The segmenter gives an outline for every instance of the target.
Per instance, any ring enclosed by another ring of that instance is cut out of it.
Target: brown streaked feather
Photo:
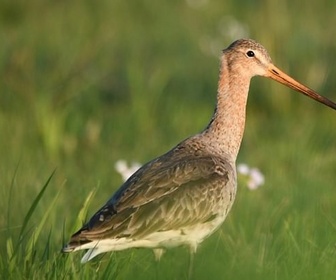
[[[216,199],[220,197],[230,177],[235,177],[233,169],[224,159],[219,156],[203,152],[199,149],[189,150],[188,154],[182,142],[175,149],[145,165],[129,178],[120,189],[92,218],[84,227],[72,236],[70,243],[74,245],[105,238],[118,238],[128,236],[134,238],[140,238],[149,232],[183,228],[193,224],[205,222],[213,218],[218,209],[214,209]]]

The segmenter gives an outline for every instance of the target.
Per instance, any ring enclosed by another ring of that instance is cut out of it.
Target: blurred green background
[[[101,259],[84,266],[79,264],[82,253],[64,256],[59,251],[81,221],[78,216],[85,200],[92,190],[96,190],[94,197],[88,205],[88,216],[92,215],[123,182],[113,167],[117,160],[146,162],[163,153],[185,138],[203,129],[210,119],[215,105],[220,52],[237,38],[250,37],[262,43],[268,50],[275,64],[293,77],[335,101],[336,97],[336,2],[329,0],[305,2],[296,0],[286,1],[216,1],[212,0],[128,1],[117,0],[81,1],[1,0],[0,5],[0,145],[0,193],[2,200],[0,207],[0,273],[4,278],[47,279],[100,279],[110,277],[120,279],[187,279],[189,253],[183,248],[171,249],[157,265],[150,250],[131,250],[106,255]],[[193,279],[333,279],[336,274],[336,197],[335,193],[336,171],[336,112],[282,86],[262,78],[254,78],[251,83],[245,135],[238,160],[260,168],[266,177],[266,185],[253,192],[240,184],[235,205],[221,229],[201,245],[195,258]],[[34,204],[34,199],[55,168],[55,173],[41,199]],[[20,231],[32,205],[36,207],[25,231]],[[34,239],[34,246],[27,259],[26,242]],[[38,226],[43,229],[36,235]]]

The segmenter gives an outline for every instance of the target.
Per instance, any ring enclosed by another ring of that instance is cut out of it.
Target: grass
[[[60,250],[71,234],[109,198],[122,182],[114,167],[115,161],[122,159],[145,162],[163,153],[181,140],[201,130],[210,118],[214,107],[220,50],[240,35],[235,33],[234,23],[267,47],[276,65],[306,84],[334,100],[336,86],[334,61],[336,57],[334,3],[329,0],[302,6],[301,1],[276,1],[265,3],[258,1],[181,1],[155,2],[147,0],[131,4],[122,0],[93,2],[89,1],[46,1],[32,0],[28,5],[23,1],[1,1],[0,6],[0,72],[1,76],[0,113],[0,152],[2,160],[0,167],[0,194],[2,198],[0,221],[0,279],[187,279],[189,252],[184,248],[170,249],[157,264],[150,250],[138,249],[106,254],[85,265],[80,264],[81,252],[63,256]],[[195,258],[193,279],[334,279],[336,263],[336,198],[334,194],[336,163],[336,121],[335,112],[272,82],[257,78],[252,81],[248,107],[246,131],[238,161],[258,167],[265,174],[266,184],[256,191],[247,190],[242,179],[233,209],[221,229],[200,246]]]

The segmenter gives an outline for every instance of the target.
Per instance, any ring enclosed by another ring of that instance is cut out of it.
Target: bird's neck
[[[241,66],[234,68],[223,57],[218,85],[217,104],[213,117],[207,128],[202,133],[204,137],[209,137],[209,142],[218,152],[224,156],[229,157],[232,162],[236,161],[237,156],[241,143],[244,131],[245,123],[245,116],[247,99],[250,81],[250,77],[245,76],[243,69],[240,69]]]

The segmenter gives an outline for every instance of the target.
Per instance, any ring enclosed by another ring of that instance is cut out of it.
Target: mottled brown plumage
[[[82,249],[89,249],[81,261],[86,262],[102,252],[121,250],[134,247],[145,247],[154,249],[159,257],[163,248],[186,245],[194,252],[199,244],[222,224],[231,208],[236,194],[237,184],[235,163],[244,131],[245,119],[245,111],[250,80],[255,75],[265,76],[273,79],[307,95],[336,110],[336,104],[318,94],[294,80],[273,65],[270,57],[264,47],[250,39],[241,39],[233,43],[223,51],[218,88],[216,110],[208,126],[200,133],[185,140],[165,154],[146,164],[131,176],[102,208],[77,232],[72,236],[70,242],[63,248],[63,252],[69,252]]]

